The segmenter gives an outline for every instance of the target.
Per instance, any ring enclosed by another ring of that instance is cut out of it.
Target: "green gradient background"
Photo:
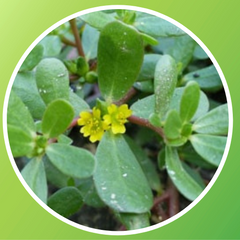
[[[44,210],[28,193],[24,188],[14,172],[7,155],[1,127],[0,147],[1,151],[0,172],[1,193],[0,198],[0,239],[236,239],[240,239],[240,196],[239,185],[240,179],[239,148],[237,138],[240,133],[240,128],[238,122],[240,122],[240,114],[237,108],[240,100],[240,87],[239,78],[240,64],[239,55],[240,51],[239,44],[239,17],[240,1],[207,0],[195,1],[191,0],[179,1],[166,0],[146,1],[133,0],[129,1],[115,1],[99,0],[95,2],[91,1],[73,1],[52,0],[48,1],[12,0],[6,1],[0,0],[0,27],[1,31],[0,46],[0,74],[1,78],[0,98],[1,106],[3,106],[4,97],[8,82],[15,67],[21,56],[33,41],[44,31],[58,21],[76,12],[92,7],[117,4],[137,6],[155,10],[172,18],[184,25],[203,41],[217,60],[226,78],[232,98],[234,118],[234,129],[231,147],[226,163],[217,181],[205,197],[192,209],[186,214],[174,222],[156,230],[142,234],[126,236],[106,236],[86,232],[65,224]]]

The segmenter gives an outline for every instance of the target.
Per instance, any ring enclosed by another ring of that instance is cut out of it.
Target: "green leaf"
[[[194,50],[193,56],[198,59],[203,60],[209,58],[205,51],[204,51],[200,45],[196,45],[195,49]]]
[[[196,166],[206,169],[213,169],[217,168],[213,165],[207,162],[199,155],[195,151],[190,143],[188,143],[184,145],[182,149],[180,149],[179,155],[181,159],[190,163],[190,164],[194,164]]]
[[[110,101],[118,100],[126,94],[129,89],[133,84],[137,78],[142,64],[144,51],[143,50],[143,41],[141,35],[133,28],[123,23],[115,21],[106,25],[101,32],[98,45],[98,70],[99,84],[100,90],[104,98]]]
[[[44,50],[42,45],[36,45],[29,54],[24,61],[19,70],[20,71],[31,71],[41,60],[43,56],[43,50]]]
[[[28,185],[37,196],[45,203],[47,202],[47,192],[48,192],[47,188],[47,184],[44,166],[42,159],[36,158],[35,158],[31,160],[30,161],[24,168],[21,173],[24,179]]]
[[[146,44],[154,45],[158,45],[158,40],[154,38],[147,34],[141,33],[141,35],[143,39]]]
[[[187,66],[192,58],[196,43],[192,38],[192,37],[186,34],[186,35],[178,37],[176,37],[174,42],[173,47],[166,49],[168,50],[163,53],[172,56],[175,60],[178,65],[179,63],[182,65],[181,70],[184,70]]]
[[[207,113],[209,108],[209,102],[207,97],[201,90],[200,93],[200,97],[198,106],[197,110],[191,120],[193,121]],[[178,111],[180,111],[180,105],[181,99],[186,87],[179,87],[181,88],[176,88],[174,92],[173,96],[171,100],[169,109],[175,109]]]
[[[99,37],[99,33],[96,29],[92,27],[87,24],[86,25],[82,34],[82,42],[83,48],[85,55],[85,56],[87,60],[96,58],[97,56],[97,49]]]
[[[199,104],[200,92],[199,85],[195,82],[189,82],[185,88],[181,99],[180,106],[180,116],[181,118],[183,123],[185,123],[191,120],[195,113],[197,109]]]
[[[150,35],[154,37],[158,37],[163,36],[161,37],[172,36],[177,36],[185,34],[185,32],[173,24],[161,18],[142,12],[137,12],[136,14],[136,18],[134,24],[135,27],[140,31]]]
[[[81,207],[83,204],[82,200],[81,195],[78,189],[74,187],[65,187],[59,190],[49,197],[48,202],[48,206],[56,212],[61,215],[65,217],[68,217],[72,215],[78,211]]]
[[[216,166],[220,164],[225,148],[227,139],[227,137],[221,136],[216,136],[201,134],[194,134],[189,138],[196,152],[207,161],[212,164]]]
[[[212,110],[205,115],[197,119],[193,126],[193,130],[199,133],[212,134],[220,135],[223,134],[227,134],[228,132],[228,105],[226,104],[224,104]]]
[[[7,124],[10,125],[17,127],[21,129],[27,134],[33,136],[35,136],[35,130],[36,130],[34,122],[30,113],[27,108],[22,101],[15,93],[14,91],[11,91],[8,104],[7,117]]]
[[[193,169],[189,166],[186,163],[182,162],[182,165],[185,170],[199,185],[204,189],[206,185],[205,184],[201,176],[197,171]]]
[[[46,58],[41,61],[38,65],[36,69],[36,81],[39,92],[43,100],[46,104],[48,104],[52,101],[58,98],[62,98],[68,100],[69,98],[69,83],[68,72],[65,66],[60,60],[53,58]]]
[[[153,93],[154,89],[153,81],[151,80],[147,81],[137,82],[134,83],[134,88],[135,88],[140,91],[146,93]]]
[[[31,114],[34,119],[41,119],[46,108],[45,104],[42,99],[37,88],[35,77],[33,72],[21,72],[23,73],[18,73],[14,81],[12,89],[13,89],[16,94],[20,97],[23,102],[28,108]]]
[[[176,139],[180,137],[181,136],[182,122],[178,112],[176,110],[173,110],[169,111],[167,116],[166,119],[164,127],[164,132],[167,138],[170,139]]]
[[[169,107],[170,102],[176,86],[177,80],[177,68],[176,64],[174,60],[171,56],[167,55],[163,55],[157,63],[155,71],[154,80],[155,103],[155,111],[159,116],[161,118],[165,115]]]
[[[30,154],[34,148],[35,145],[33,137],[27,132],[20,128],[12,125],[8,125],[8,134],[9,142],[12,153],[14,157],[18,157]]]
[[[152,205],[152,194],[145,176],[140,166],[131,150],[122,135],[114,135],[108,131],[104,135],[98,146],[96,154],[97,162],[94,174],[94,179],[97,190],[100,197],[107,205],[115,210],[120,212],[143,213],[149,211]]]
[[[76,94],[70,90],[69,96],[69,100],[74,110],[74,117],[80,116],[79,115],[82,111],[86,111],[89,110],[90,107],[89,106],[85,101]]]
[[[128,230],[134,230],[144,228],[150,226],[149,217],[149,213],[136,214],[130,213],[116,213],[117,216],[122,223],[127,229]]]
[[[90,13],[80,16],[81,19],[86,22],[91,26],[99,30],[102,30],[105,26],[106,25],[111,22],[115,20],[114,16],[112,14],[108,14],[101,11],[96,11],[98,12],[94,12]]]
[[[59,36],[55,35],[48,35],[41,40],[39,44],[43,46],[44,50],[43,55],[46,57],[51,57],[59,55],[62,47],[62,44],[60,39]]]
[[[68,185],[68,180],[69,182],[70,177],[65,175],[54,166],[50,161],[46,155],[43,158],[47,179],[51,184],[55,185],[55,186],[60,188],[65,187]]]
[[[145,54],[144,57],[143,63],[139,74],[137,80],[138,81],[144,81],[149,80],[154,78],[154,76],[156,65],[159,60],[161,57],[161,55],[159,54]]]
[[[100,198],[98,194],[92,178],[87,178],[89,179],[81,179],[79,184],[78,182],[78,189],[80,192],[84,202],[85,203],[90,206],[98,208],[99,207],[101,207],[106,206]]]
[[[72,144],[73,140],[67,136],[63,134],[62,134],[58,136],[57,141],[59,143],[68,144],[68,145]]]
[[[144,98],[135,102],[135,103],[131,105],[130,109],[132,110],[132,115],[134,115],[144,119],[149,119],[150,115],[154,112],[154,104],[155,100],[154,95],[150,95],[150,96]]]
[[[194,201],[200,194],[203,190],[204,188],[197,183],[186,171],[183,166],[179,159],[178,154],[176,149],[166,146],[166,151],[165,149],[166,160],[165,158],[166,164],[167,172],[174,184],[181,193],[184,196],[191,201]]]
[[[64,144],[56,143],[54,144],[50,144],[46,149],[46,153],[49,158],[49,159],[53,165],[66,175],[76,178],[87,178],[91,176],[92,176],[95,164],[95,160],[93,155],[88,151],[84,149],[71,146]]]
[[[199,85],[201,89],[208,91],[216,91],[222,88],[222,83],[219,75],[214,65],[211,65],[211,66],[186,74],[183,78],[183,82],[196,81]]]
[[[57,99],[49,104],[43,116],[42,125],[42,131],[47,137],[51,138],[56,137],[65,131],[71,122],[74,116],[74,111],[70,104],[66,101],[62,99]]]
[[[125,136],[125,139],[129,146],[131,150],[135,156],[139,163],[148,181],[149,185],[151,188],[159,193],[162,191],[161,186],[160,179],[157,172],[155,167],[151,160],[148,158],[147,154],[143,151],[141,147],[140,147],[129,137]]]

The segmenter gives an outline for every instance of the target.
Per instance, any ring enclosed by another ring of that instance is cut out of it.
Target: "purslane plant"
[[[10,96],[7,115],[9,144],[16,162],[24,165],[19,167],[25,180],[34,193],[45,203],[62,216],[69,217],[75,214],[83,214],[84,206],[100,209],[104,207],[111,210],[111,215],[121,223],[112,229],[102,227],[109,230],[139,229],[166,220],[180,211],[181,199],[190,202],[195,200],[203,190],[212,177],[205,177],[213,174],[220,163],[225,147],[228,131],[228,110],[220,77],[208,57],[197,43],[183,31],[165,20],[145,13],[125,10],[114,10],[109,12],[101,12],[89,13],[62,25],[48,35],[33,49],[20,68],[14,82]],[[221,103],[213,96],[223,96]]]

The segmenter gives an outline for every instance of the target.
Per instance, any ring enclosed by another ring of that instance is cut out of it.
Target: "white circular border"
[[[227,157],[229,150],[232,137],[233,122],[233,118],[232,107],[231,99],[226,80],[222,71],[220,67],[212,54],[199,38],[195,35],[188,29],[181,24],[174,20],[169,17],[155,11],[139,7],[134,6],[120,5],[110,5],[106,6],[96,7],[81,11],[71,15],[61,20],[53,25],[41,34],[29,47],[22,56],[14,70],[8,85],[5,97],[3,109],[3,126],[4,138],[6,146],[7,152],[14,170],[21,182],[25,188],[36,201],[46,210],[54,216],[64,222],[74,227],[90,232],[99,234],[112,235],[129,235],[142,233],[150,231],[161,227],[174,221],[186,213],[192,208],[203,198],[213,185],[220,173],[223,167]],[[48,34],[53,30],[68,21],[72,19],[88,13],[104,10],[109,10],[111,9],[125,9],[138,11],[147,13],[164,19],[179,27],[195,40],[204,50],[207,54],[213,63],[218,72],[222,81],[223,85],[226,95],[228,105],[229,121],[229,128],[228,137],[224,153],[220,164],[216,172],[210,182],[200,195],[193,202],[180,212],[172,217],[158,224],[148,227],[142,229],[125,231],[113,231],[101,230],[88,227],[80,225],[65,218],[54,211],[39,199],[31,189],[26,183],[17,167],[12,154],[9,143],[7,131],[7,109],[10,92],[15,78],[20,67],[28,55],[35,46]]]

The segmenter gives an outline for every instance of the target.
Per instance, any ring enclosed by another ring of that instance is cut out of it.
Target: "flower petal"
[[[104,123],[109,124],[107,125],[111,124],[112,120],[110,115],[104,115],[103,120],[104,118]]]
[[[121,133],[125,133],[126,129],[124,125],[122,124],[113,124],[112,127],[112,132],[115,134]]]
[[[115,113],[117,110],[117,106],[114,104],[112,104],[109,106],[108,106],[107,110],[108,108],[108,113],[111,114]]]

